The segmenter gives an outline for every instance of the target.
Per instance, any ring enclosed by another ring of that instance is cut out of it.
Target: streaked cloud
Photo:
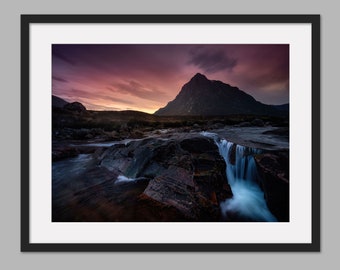
[[[64,83],[68,82],[68,81],[62,78],[56,76],[52,76],[52,79],[60,82],[66,82]]]
[[[165,93],[154,88],[150,88],[145,86],[137,81],[132,80],[127,82],[119,83],[112,83],[113,88],[111,88],[112,93],[113,92],[127,94],[141,98],[146,100],[150,100],[161,101],[165,99],[163,98],[170,98],[170,96]]]
[[[237,59],[233,57],[229,56],[225,50],[217,49],[217,50],[204,47],[199,47],[191,51],[190,59],[188,63],[195,65],[206,73],[212,73],[220,71],[232,71],[237,64]]]

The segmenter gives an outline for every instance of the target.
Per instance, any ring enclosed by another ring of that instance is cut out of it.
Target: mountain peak
[[[206,81],[208,80],[206,76],[200,73],[196,73],[192,78],[191,80],[199,81],[203,80]]]
[[[260,115],[276,115],[279,113],[277,109],[272,106],[263,104],[255,100],[252,96],[237,88],[229,85],[220,81],[210,80],[204,75],[200,73],[197,73],[182,87],[175,99],[171,101],[164,107],[155,112],[156,115],[224,115],[237,114]]]

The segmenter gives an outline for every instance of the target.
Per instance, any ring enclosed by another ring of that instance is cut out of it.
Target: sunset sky
[[[162,107],[175,98],[183,85],[187,82],[198,72],[206,75],[208,79],[221,81],[237,87],[251,95],[257,100],[267,104],[281,104],[289,102],[289,45],[197,45],[162,45],[158,44],[146,45],[135,44],[127,45],[117,45],[53,44],[52,49],[52,94],[60,97],[70,102],[79,101],[89,110],[137,110],[152,113]]]

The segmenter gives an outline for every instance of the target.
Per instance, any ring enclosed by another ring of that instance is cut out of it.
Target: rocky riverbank
[[[199,127],[184,132],[180,129],[169,129],[157,130],[143,133],[141,138],[97,144],[105,140],[100,136],[95,140],[70,140],[54,141],[53,154],[52,217],[53,221],[224,221],[219,204],[233,196],[226,174],[226,165],[213,138],[202,136]],[[289,198],[288,163],[283,154],[287,150],[282,143],[282,148],[277,147],[275,135],[269,132],[275,128],[259,129],[260,134],[268,132],[262,136],[262,141],[257,143],[263,146],[270,138],[271,142],[266,144],[266,153],[255,157],[261,176],[261,186],[263,190],[269,207],[279,221],[287,221],[288,217],[287,212]],[[215,134],[226,135],[236,137],[238,131],[229,132],[225,129],[217,129]],[[256,146],[256,141],[252,138],[247,142]],[[283,174],[287,181],[278,181]],[[247,128],[253,135],[255,130]],[[269,163],[268,159],[278,161]]]

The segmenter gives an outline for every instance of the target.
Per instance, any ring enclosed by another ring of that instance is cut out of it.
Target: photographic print
[[[167,222],[185,221],[266,222],[289,221],[289,44],[283,44],[154,44],[52,44],[52,221],[146,221]]]
[[[320,15],[21,15],[21,251],[320,251],[320,135],[320,32]]]

